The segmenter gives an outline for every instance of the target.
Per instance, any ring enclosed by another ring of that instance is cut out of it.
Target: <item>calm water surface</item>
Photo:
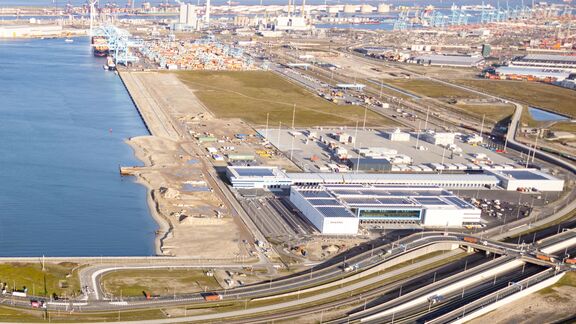
[[[120,80],[115,74],[102,69],[103,61],[91,55],[87,39],[79,39],[68,45],[62,39],[42,40],[0,41],[0,256],[49,256],[149,255],[153,253],[155,224],[147,208],[145,188],[133,182],[132,178],[120,178],[118,171],[118,165],[139,165],[130,147],[124,143],[125,138],[148,134]]]

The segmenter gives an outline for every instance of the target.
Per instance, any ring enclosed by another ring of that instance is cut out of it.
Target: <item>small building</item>
[[[201,136],[197,137],[198,141],[201,143],[213,142],[217,142],[217,138],[212,136]]]
[[[230,182],[234,188],[254,189],[258,188],[262,189],[267,188],[288,188],[293,183],[286,175],[286,174],[277,167],[266,167],[260,166],[256,167],[250,166],[229,166],[226,170],[226,174]]]
[[[307,22],[306,18],[302,17],[292,16],[278,16],[275,20],[273,27],[273,31],[308,31],[314,27]]]
[[[358,159],[354,158],[349,160],[351,166],[349,167],[353,170],[367,171],[374,172],[381,172],[390,171],[392,166],[390,160],[383,158],[376,159],[374,158],[360,158]]]
[[[364,84],[353,83],[355,84],[337,84],[336,87],[338,89],[345,90],[349,90],[364,91],[362,90],[366,87],[365,86]]]
[[[389,132],[385,132],[386,137],[391,141],[409,141],[410,139],[410,134],[408,133],[400,132],[402,131],[398,128],[393,131]]]
[[[500,186],[506,190],[510,191],[523,190],[530,191],[534,189],[538,191],[550,191],[554,192],[563,191],[564,187],[564,180],[555,177],[551,175],[535,169],[526,169],[500,170],[487,170],[487,173],[492,174],[500,180]]]
[[[227,156],[230,161],[253,161],[255,160],[255,156],[251,154],[228,154]]]
[[[453,144],[455,139],[455,134],[453,133],[442,133],[432,132],[428,132],[421,135],[423,140],[432,144],[436,145],[447,146]]]

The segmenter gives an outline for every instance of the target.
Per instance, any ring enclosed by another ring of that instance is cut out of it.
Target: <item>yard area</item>
[[[576,117],[576,91],[542,83],[499,80],[457,80],[458,83],[478,89],[484,90],[492,94],[513,99],[532,106],[547,108],[557,112]]]
[[[178,76],[218,118],[240,118],[253,125],[265,125],[269,113],[269,126],[276,127],[281,121],[283,125],[291,125],[294,104],[296,105],[295,126],[301,127],[318,126],[354,126],[358,120],[361,124],[366,110],[362,107],[345,105],[338,105],[327,101],[299,86],[291,83],[271,72],[256,71],[234,72],[192,71],[194,72],[176,72]],[[367,126],[374,127],[389,127],[395,125],[394,121],[367,110]]]
[[[144,292],[148,292],[152,295],[168,295],[198,292],[206,290],[208,291],[221,288],[215,278],[207,276],[203,271],[197,270],[188,270],[161,269],[157,270],[123,270],[109,273],[103,276],[102,281],[102,285],[105,291],[117,297],[121,296],[132,297],[144,297]]]

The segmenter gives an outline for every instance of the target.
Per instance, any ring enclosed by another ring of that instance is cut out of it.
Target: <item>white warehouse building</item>
[[[525,189],[530,190],[535,189],[539,191],[553,191],[551,192],[563,191],[564,187],[564,180],[560,179],[536,169],[515,169],[511,170],[488,170],[487,172],[492,174],[500,180],[500,185],[504,190],[513,191],[520,189]]]
[[[359,223],[366,224],[376,224],[382,226],[404,226],[411,225],[429,227],[457,227],[480,224],[482,211],[442,188],[431,186],[405,186],[342,184],[305,187],[292,186],[289,199],[322,234],[357,234]]]
[[[309,172],[303,173],[286,173],[277,167],[257,166],[229,166],[226,171],[228,179],[234,188],[245,189],[254,189],[279,188],[286,189],[294,185],[299,186],[338,185],[342,184],[404,186],[435,186],[451,190],[461,190],[494,189],[500,187],[505,190],[514,191],[520,188],[535,188],[539,191],[563,191],[564,181],[541,171],[529,168],[513,169],[492,169],[485,167],[477,172],[469,173],[340,173],[313,173]],[[456,164],[453,170],[460,170]]]
[[[449,145],[454,144],[455,137],[455,133],[435,133],[431,132],[429,133],[425,133],[421,135],[423,140],[432,144],[437,145],[445,146]]]

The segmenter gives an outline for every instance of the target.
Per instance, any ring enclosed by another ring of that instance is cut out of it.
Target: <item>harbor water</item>
[[[569,118],[565,116],[544,110],[532,107],[528,108],[530,114],[532,118],[533,119],[537,121],[565,121],[569,120]]]
[[[150,214],[146,201],[146,190],[132,179],[119,177],[119,165],[140,165],[132,150],[124,141],[129,137],[148,134],[146,129],[118,76],[101,68],[105,60],[96,58],[91,54],[88,38],[65,44],[64,39],[0,41],[0,172],[0,256],[55,256],[150,255],[154,253],[154,237],[157,226]]]

